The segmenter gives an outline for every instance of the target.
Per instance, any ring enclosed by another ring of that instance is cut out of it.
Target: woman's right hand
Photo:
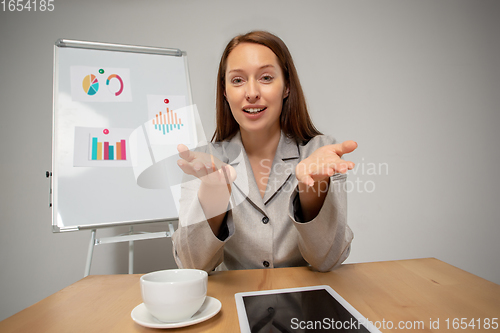
[[[180,144],[177,147],[181,159],[177,161],[177,163],[184,173],[197,177],[206,185],[212,186],[223,185],[230,185],[236,178],[236,170],[231,166],[224,163],[210,154],[200,152],[190,151],[187,146]]]

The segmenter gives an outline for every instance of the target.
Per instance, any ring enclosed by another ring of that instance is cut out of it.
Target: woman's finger
[[[179,144],[177,147],[178,152],[179,150],[179,156],[183,159],[189,162],[190,162],[195,158],[195,154],[188,149],[188,147],[182,144]]]
[[[349,161],[341,159],[338,155],[332,153],[325,157],[322,162],[328,167],[333,168],[335,171],[343,173],[353,169],[355,165],[352,161]]]
[[[350,153],[355,150],[358,146],[358,145],[355,141],[351,140],[347,140],[349,141],[344,141],[342,144],[342,154],[345,154]]]
[[[354,167],[354,163],[350,161],[346,161],[339,158],[335,159],[331,159],[322,163],[314,164],[310,164],[304,168],[305,172],[304,173],[308,175],[314,179],[320,179],[332,176],[336,173],[340,173],[345,174],[348,170],[352,170]]]
[[[346,140],[348,141],[345,141],[340,144],[333,144],[322,147],[322,148],[326,148],[329,151],[339,156],[340,157],[345,154],[350,153],[355,150],[358,146],[358,145],[355,141],[351,140]]]
[[[299,181],[305,184],[310,187],[314,185],[314,179],[309,175],[305,175],[299,179]]]
[[[182,159],[181,159],[177,161],[177,163],[178,165],[184,173],[189,175],[196,176],[196,173],[192,167],[192,165],[186,161]]]

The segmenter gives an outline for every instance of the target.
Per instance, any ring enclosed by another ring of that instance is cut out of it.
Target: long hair
[[[216,129],[211,141],[219,142],[230,139],[239,131],[239,126],[233,116],[229,105],[224,94],[225,92],[225,84],[227,63],[227,59],[229,55],[236,46],[242,43],[253,43],[262,45],[267,47],[273,51],[277,58],[285,79],[285,85],[289,90],[288,96],[284,99],[280,119],[280,126],[282,131],[289,137],[294,138],[299,142],[306,142],[315,136],[321,134],[315,127],[312,122],[308,113],[304,95],[292,57],[285,43],[278,37],[266,31],[253,31],[246,34],[234,37],[227,45],[222,55],[218,70],[216,100]]]

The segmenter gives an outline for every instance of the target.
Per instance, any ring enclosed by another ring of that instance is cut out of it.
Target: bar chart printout
[[[181,119],[176,112],[166,107],[166,113],[162,113],[161,111],[157,114],[155,116],[152,120],[152,124],[154,125],[155,130],[160,131],[164,136],[174,130],[180,130],[182,125],[184,126]]]
[[[94,161],[103,160],[127,160],[127,156],[126,152],[127,148],[127,144],[125,139],[115,142],[111,142],[106,141],[100,142],[98,137],[91,137],[90,159]]]
[[[132,167],[132,159],[130,155],[131,148],[136,144],[130,140],[130,136],[133,130],[128,128],[92,127],[82,127],[76,126],[75,133],[73,160],[73,167]]]

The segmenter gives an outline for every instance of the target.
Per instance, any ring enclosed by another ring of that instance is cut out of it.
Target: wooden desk
[[[238,292],[328,284],[372,322],[378,321],[382,325],[384,319],[387,327],[390,320],[396,326],[401,320],[406,325],[422,321],[424,326],[411,331],[424,332],[451,331],[460,332],[500,332],[500,327],[480,330],[471,328],[452,330],[454,318],[467,318],[467,324],[472,319],[479,319],[483,325],[485,318],[500,318],[500,286],[433,258],[343,265],[335,271],[327,273],[314,272],[305,267],[219,272],[210,275],[208,281],[208,295],[218,299],[223,303],[221,312],[207,321],[190,327],[166,330],[165,332],[210,332],[225,333],[240,332],[234,296]],[[140,275],[117,275],[89,276],[22,311],[0,322],[0,332],[143,332],[153,332],[157,330],[142,327],[134,323],[130,315],[133,308],[142,302],[139,281]],[[439,320],[439,329],[431,329],[429,322]],[[402,329],[380,329],[384,332],[398,332]],[[448,318],[450,329],[446,330]]]

